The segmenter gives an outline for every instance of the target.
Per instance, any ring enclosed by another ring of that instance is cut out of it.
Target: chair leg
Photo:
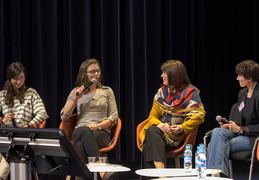
[[[233,173],[232,164],[232,160],[229,160],[229,176],[232,180],[233,178]]]
[[[253,167],[254,161],[256,155],[256,151],[258,147],[257,148],[259,139],[258,137],[255,142],[254,146],[252,150],[252,154],[250,164],[249,176],[249,180],[252,180]]]
[[[141,154],[140,165],[140,169],[143,169],[144,167],[144,161],[142,153]],[[139,180],[143,180],[144,178],[141,176],[139,176]]]
[[[34,180],[39,180],[38,173],[33,173]]]
[[[67,175],[66,178],[66,180],[78,180],[79,177],[77,176],[71,175]]]
[[[249,176],[249,180],[252,180],[253,166],[253,161],[255,160],[251,159],[250,165]]]
[[[175,158],[175,164],[176,168],[180,168],[180,158],[178,154]]]

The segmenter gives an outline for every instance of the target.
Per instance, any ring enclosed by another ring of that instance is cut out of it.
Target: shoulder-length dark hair
[[[20,100],[21,105],[23,102],[24,104],[24,95],[27,89],[25,82],[19,90],[18,92],[14,90],[14,89],[11,83],[11,79],[15,78],[16,77],[21,73],[23,72],[26,80],[26,70],[22,63],[18,62],[14,62],[10,64],[9,64],[6,70],[6,79],[3,90],[6,90],[5,99],[5,104],[9,107],[13,107],[14,105],[14,98],[16,95],[16,99]]]
[[[183,90],[189,83],[190,85],[189,75],[188,77],[187,71],[184,65],[181,61],[177,60],[168,60],[168,61],[162,64],[161,67],[161,71],[167,74],[168,78],[168,85],[170,89],[177,89],[175,90],[180,91]]]
[[[252,81],[258,81],[259,79],[259,67],[258,63],[254,62],[256,61],[250,60],[245,60],[236,65],[235,70],[235,71],[237,75],[241,75],[245,77],[244,78],[248,79],[252,79]]]
[[[101,71],[101,67],[100,64],[97,59],[88,59],[83,62],[82,63],[79,69],[79,71],[77,77],[76,84],[75,82],[76,87],[78,87],[88,84],[88,83],[90,80],[89,78],[88,80],[87,71],[89,66],[93,64],[97,64],[99,66],[100,70],[100,73]],[[101,73],[100,74],[100,75],[98,83],[97,81],[96,88],[100,88],[102,87],[101,80]]]

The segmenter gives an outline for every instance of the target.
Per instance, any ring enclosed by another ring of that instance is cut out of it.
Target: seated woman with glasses
[[[116,102],[113,91],[110,87],[101,85],[101,68],[99,62],[95,59],[88,59],[81,64],[77,78],[76,83],[76,87],[70,93],[68,97],[65,105],[61,111],[61,115],[60,116],[62,120],[67,120],[71,115],[76,107],[78,120],[74,131],[71,138],[77,150],[82,157],[86,163],[88,157],[100,157],[101,155],[99,149],[109,146],[108,145],[111,141],[111,128],[117,120],[118,114]],[[101,172],[100,175],[102,179],[111,179],[118,174],[116,173],[107,173]],[[91,84],[89,88],[84,89]]]

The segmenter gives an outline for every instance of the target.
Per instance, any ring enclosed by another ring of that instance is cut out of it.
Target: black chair
[[[250,164],[249,179],[250,180],[252,180],[253,167],[254,161],[257,161],[258,163],[259,157],[259,137],[257,137],[257,138],[254,145],[252,152],[252,155]]]
[[[252,151],[242,151],[238,152],[230,154],[229,161],[229,174],[230,178],[234,178],[233,177],[232,160],[239,161],[250,161],[251,159]],[[237,118],[238,116],[238,103],[234,103],[232,107],[230,113],[228,120],[233,120]],[[203,139],[205,147],[207,147],[208,143],[208,138],[210,137],[212,130],[206,132],[204,137]]]

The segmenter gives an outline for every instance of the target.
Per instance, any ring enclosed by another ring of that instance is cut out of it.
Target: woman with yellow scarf
[[[144,164],[145,168],[155,167],[156,168],[165,168],[165,152],[178,146],[184,141],[189,131],[193,129],[198,125],[204,122],[205,112],[201,99],[199,95],[199,90],[195,86],[191,85],[185,66],[180,60],[170,60],[162,64],[161,69],[162,73],[161,77],[163,81],[163,85],[160,87],[155,95],[153,105],[148,118],[148,122],[140,132],[139,137],[144,160]]]

